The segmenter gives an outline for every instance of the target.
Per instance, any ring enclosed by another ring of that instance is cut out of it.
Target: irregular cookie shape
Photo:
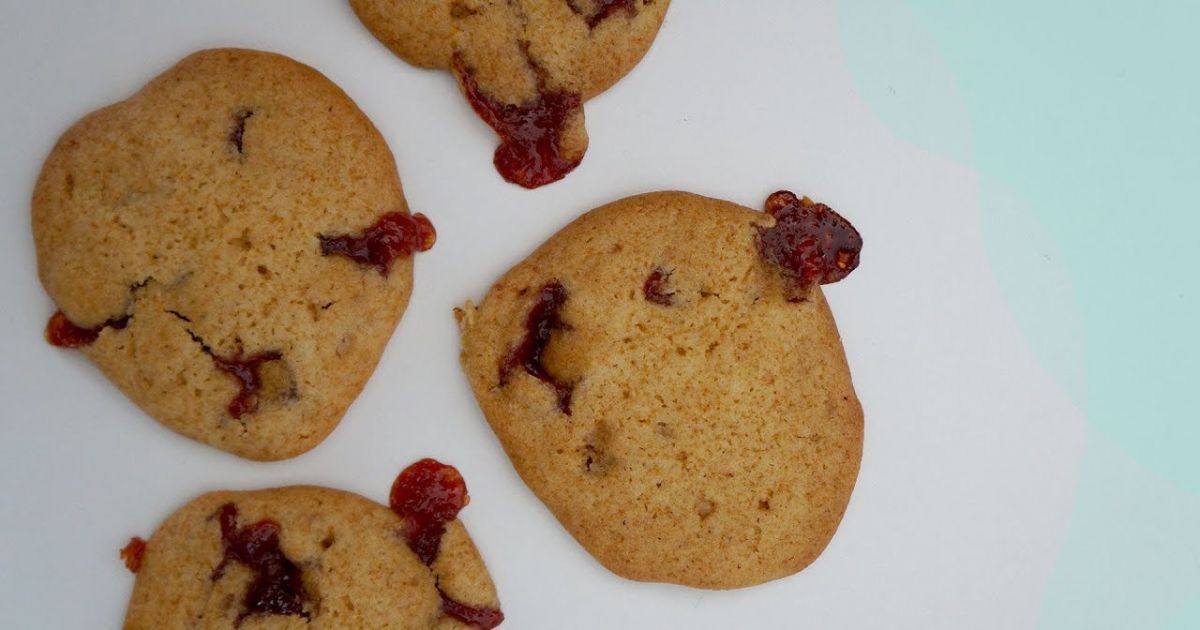
[[[47,325],[46,338],[56,345],[79,348],[137,404],[168,427],[190,437],[245,457],[268,460],[290,457],[313,448],[331,432],[367,380],[407,303],[412,287],[412,253],[433,245],[434,229],[422,215],[409,215],[391,152],[373,125],[342,91],[315,70],[277,54],[231,49],[203,51],[188,57],[127,100],[89,115],[64,134],[46,161],[33,194],[32,217],[41,280],[60,310]]]
[[[195,499],[166,520],[147,543],[135,538],[120,554],[137,577],[124,624],[124,629],[329,628],[491,629],[503,620],[494,586],[465,528],[455,517],[468,498],[458,471],[432,460],[422,460],[402,473],[395,484],[406,488],[412,505],[440,505],[437,536],[430,539],[432,557],[421,559],[406,536],[427,521],[428,514],[397,509],[393,490],[393,511],[352,493],[306,486],[247,492],[212,492]],[[453,489],[454,503],[446,506],[446,488]]]
[[[500,279],[480,305],[458,311],[462,333],[462,362],[481,407],[519,474],[579,542],[606,567],[624,577],[710,588],[744,587],[798,572],[817,557],[834,534],[854,486],[862,453],[863,419],[834,320],[819,285],[800,287],[789,261],[829,260],[817,281],[842,278],[857,262],[861,241],[832,241],[822,229],[799,230],[781,207],[813,203],[782,192],[772,196],[769,214],[683,192],[636,196],[591,211],[562,230]],[[830,209],[816,228],[850,226]]]
[[[634,67],[653,43],[670,0],[373,0],[349,0],[352,7],[371,32],[398,55],[414,65],[451,70],[476,113],[496,131],[502,142],[495,154],[495,166],[506,180],[531,189],[560,180],[580,163],[588,145],[582,103],[609,88]]]

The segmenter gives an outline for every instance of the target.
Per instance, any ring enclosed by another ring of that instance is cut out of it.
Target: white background
[[[860,101],[845,69],[832,2],[678,0],[647,59],[619,84],[586,105],[592,145],[581,167],[564,181],[533,192],[503,183],[490,164],[496,139],[459,96],[450,75],[408,67],[373,39],[341,0],[109,1],[4,1],[0,13],[0,278],[4,299],[0,317],[0,610],[11,628],[118,628],[133,580],[116,555],[130,535],[148,536],[169,513],[203,490],[312,483],[347,489],[381,501],[399,469],[427,455],[457,465],[467,479],[473,501],[462,515],[494,575],[510,628],[1020,628],[1033,627],[1070,511],[1081,446],[1082,417],[1032,357],[989,273],[979,232],[974,173],[923,152],[894,137]],[[854,222],[866,239],[861,268],[845,282],[828,288],[868,420],[861,478],[840,531],[822,558],[799,575],[748,590],[715,592],[629,582],[610,574],[583,552],[521,483],[484,422],[458,365],[453,306],[482,296],[494,279],[565,223],[590,207],[634,193],[675,187],[759,207],[769,192],[786,187],[831,204]],[[340,85],[376,123],[393,149],[411,207],[430,216],[440,233],[436,248],[418,257],[413,301],[366,390],[331,437],[308,455],[275,465],[247,462],[177,436],[140,412],[79,354],[51,348],[41,337],[54,307],[36,280],[28,201],[39,166],[59,134],[84,113],[127,96],[190,51],[214,46],[244,46],[280,52],[314,66]]]

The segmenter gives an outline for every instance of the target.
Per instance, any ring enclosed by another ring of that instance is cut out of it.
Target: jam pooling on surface
[[[224,558],[211,574],[214,582],[223,576],[226,565],[231,561],[239,562],[252,571],[254,575],[243,602],[243,608],[234,624],[239,626],[246,617],[259,614],[292,615],[310,619],[310,614],[304,610],[303,602],[307,597],[299,567],[285,556],[280,548],[280,524],[267,519],[240,529],[237,524],[238,508],[230,502],[220,507],[216,515],[219,521],[224,549]]]
[[[260,353],[244,359],[240,353],[236,356],[229,358],[219,356],[209,351],[216,368],[237,380],[240,386],[240,390],[227,407],[229,413],[235,420],[256,412],[259,405],[259,393],[263,385],[260,370],[264,363],[280,360],[282,356],[280,352],[273,351]]]
[[[767,198],[766,211],[777,220],[773,227],[758,230],[757,243],[760,257],[778,268],[792,286],[793,292],[789,300],[795,302],[803,301],[808,292],[816,285],[836,282],[846,277],[857,267],[863,243],[860,234],[850,223],[827,205],[814,202],[806,197],[801,199],[789,191],[779,191]]]
[[[401,472],[393,484],[389,499],[391,509],[406,522],[403,533],[410,548],[427,566],[431,566],[437,556],[447,523],[455,519],[460,510],[469,503],[469,497],[463,477],[455,468],[432,459],[422,459]],[[491,630],[504,620],[501,610],[467,605],[448,597],[439,587],[443,612],[454,618],[483,630]]]
[[[396,259],[409,256],[415,252],[430,250],[436,241],[436,231],[427,217],[419,213],[411,215],[401,212],[392,212],[383,215],[374,225],[366,229],[359,235],[319,236],[322,254],[326,256],[334,255],[347,257],[362,265],[373,266],[385,277],[389,274],[392,264]]]
[[[120,549],[120,557],[129,571],[136,574],[139,570],[141,565],[147,542],[139,537],[132,537],[124,548]]]
[[[565,287],[557,280],[544,285],[540,290],[536,300],[527,317],[525,334],[521,342],[507,354],[501,363],[499,371],[499,386],[506,386],[513,370],[520,366],[530,375],[554,387],[559,410],[566,415],[571,415],[571,406],[574,384],[562,382],[548,371],[543,364],[543,355],[555,330],[565,330],[571,328],[561,320],[560,310],[568,297]]]
[[[559,91],[548,91],[544,87],[540,69],[535,66],[531,57],[529,62],[539,77],[538,96],[531,101],[520,104],[501,103],[488,96],[479,86],[472,71],[465,67],[460,55],[455,54],[453,71],[460,78],[465,94],[473,109],[500,136],[501,144],[494,153],[494,166],[507,181],[532,189],[560,180],[577,167],[582,159],[582,154],[572,161],[562,156],[561,143],[566,121],[581,110],[582,102],[580,95]]]
[[[595,0],[596,12],[590,16],[586,16],[583,10],[579,8],[574,0],[567,0],[568,6],[578,15],[586,17],[589,28],[594,29],[602,22],[616,13],[623,10],[627,12],[631,17],[636,16],[638,12],[638,8],[634,0]]]
[[[104,328],[111,328],[118,330],[124,329],[131,317],[127,316],[111,319],[98,327],[90,329],[80,327],[71,322],[61,310],[55,312],[49,320],[45,329],[45,337],[49,343],[57,347],[70,348],[77,348],[91,344],[96,340]]]
[[[674,291],[669,291],[667,285],[673,272],[660,267],[655,267],[646,279],[643,288],[644,295],[646,300],[659,305],[666,306],[672,306],[674,303]]]

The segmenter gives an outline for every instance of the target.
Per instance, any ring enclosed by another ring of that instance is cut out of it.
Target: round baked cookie
[[[436,490],[447,484],[457,490],[455,507],[438,519],[400,511],[393,491],[393,510],[354,494],[325,488],[302,486],[245,492],[212,492],[195,499],[168,518],[147,542],[134,538],[121,555],[137,576],[124,623],[125,630],[322,628],[423,629],[493,628],[503,621],[495,589],[486,568],[465,528],[454,516],[468,499],[457,470],[426,459],[402,473],[397,485],[406,477],[422,486],[425,501],[444,504],[446,496]],[[432,542],[433,561],[422,558],[413,541],[432,523],[438,526],[427,539]]]
[[[559,180],[580,164],[588,144],[582,103],[609,88],[634,67],[651,46],[667,10],[668,0],[352,0],[350,4],[368,29],[392,51],[414,65],[451,70],[476,113],[497,132],[503,144],[495,152],[495,167],[506,180],[531,189]]]
[[[559,232],[499,280],[477,308],[469,304],[457,312],[462,332],[462,362],[480,406],[520,476],[577,540],[606,567],[625,578],[719,589],[749,586],[797,572],[815,560],[831,539],[844,513],[860,467],[864,423],[835,322],[818,284],[840,280],[857,266],[861,240],[854,228],[829,207],[783,192],[770,196],[767,213],[679,191],[636,196],[590,211]]]
[[[250,459],[271,460],[291,457],[315,447],[332,431],[369,377],[406,306],[412,287],[412,252],[430,248],[436,236],[426,218],[409,214],[391,152],[380,134],[346,94],[315,70],[278,54],[224,48],[192,54],[126,100],[86,116],[63,135],[43,165],[32,199],[32,223],[41,281],[60,310],[47,325],[47,338],[56,345],[79,348],[134,402],[165,425],[186,436]]]

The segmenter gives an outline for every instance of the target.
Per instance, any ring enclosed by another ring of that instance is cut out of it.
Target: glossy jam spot
[[[226,358],[211,353],[211,357],[217,369],[229,375],[237,381],[240,387],[238,394],[232,399],[227,408],[230,415],[235,419],[239,419],[246,415],[255,413],[259,406],[259,395],[263,386],[261,368],[266,362],[282,360],[281,353],[272,351],[260,353],[249,357],[238,356]]]
[[[372,226],[363,231],[360,235],[319,236],[322,254],[328,256],[344,256],[360,264],[376,268],[382,275],[388,276],[394,260],[412,255],[414,252],[430,250],[436,241],[436,233],[431,222],[422,214],[409,215],[402,212],[392,212],[384,215]]]
[[[79,348],[93,343],[99,336],[103,329],[110,328],[117,330],[124,329],[130,320],[129,316],[111,319],[98,327],[90,329],[79,327],[74,324],[60,311],[56,311],[47,323],[44,334],[48,342],[54,346],[66,348]]]
[[[404,534],[409,546],[427,566],[436,558],[445,527],[469,501],[468,495],[464,480],[455,468],[430,459],[423,459],[405,469],[396,479],[390,492],[390,505],[392,510],[406,521]]]
[[[674,303],[674,291],[670,291],[667,285],[673,272],[665,270],[661,267],[655,267],[649,275],[646,280],[643,287],[643,292],[646,300],[653,303],[664,306],[672,306]]]
[[[563,157],[561,144],[566,122],[580,111],[582,103],[581,95],[557,91],[549,91],[539,87],[538,97],[528,102],[520,104],[501,103],[488,96],[479,86],[472,71],[464,66],[460,57],[455,56],[454,71],[460,79],[466,96],[473,109],[500,136],[501,142],[494,155],[494,165],[505,180],[527,188],[536,188],[561,179],[577,167],[582,159],[582,154],[574,159]]]
[[[635,0],[594,0],[595,12],[589,16],[580,8],[575,0],[568,0],[568,4],[575,13],[586,18],[587,23],[590,29],[594,29],[611,16],[620,11],[624,11],[632,17],[637,15],[638,9]]]
[[[254,573],[243,602],[243,608],[234,624],[239,626],[246,617],[263,614],[299,616],[307,620],[311,615],[303,607],[307,598],[300,568],[285,556],[280,548],[280,524],[267,519],[245,527],[238,528],[238,508],[231,503],[222,506],[217,512],[224,548],[224,557],[211,576],[214,581],[222,577],[227,564],[232,561],[242,564]]]
[[[469,606],[452,599],[438,589],[442,599],[442,609],[445,614],[464,623],[483,630],[491,630],[503,623],[504,615],[500,610],[483,607]]]
[[[502,388],[507,385],[514,370],[521,366],[528,374],[550,385],[556,394],[558,408],[566,415],[571,415],[571,404],[574,385],[560,380],[550,373],[543,364],[544,353],[554,331],[570,329],[568,325],[561,320],[560,311],[568,296],[566,289],[557,281],[552,281],[541,288],[536,300],[527,317],[525,334],[521,342],[509,352],[500,365],[499,384]]]
[[[136,574],[139,570],[141,565],[146,546],[146,542],[139,537],[132,537],[127,544],[120,552],[120,557],[129,571]]]
[[[757,241],[760,257],[777,268],[788,281],[792,290],[789,300],[794,302],[803,301],[811,289],[818,284],[829,284],[843,279],[857,267],[863,243],[860,234],[850,223],[827,205],[816,203],[806,197],[801,199],[787,190],[771,194],[766,203],[766,211],[777,220],[773,227],[759,230]]]

